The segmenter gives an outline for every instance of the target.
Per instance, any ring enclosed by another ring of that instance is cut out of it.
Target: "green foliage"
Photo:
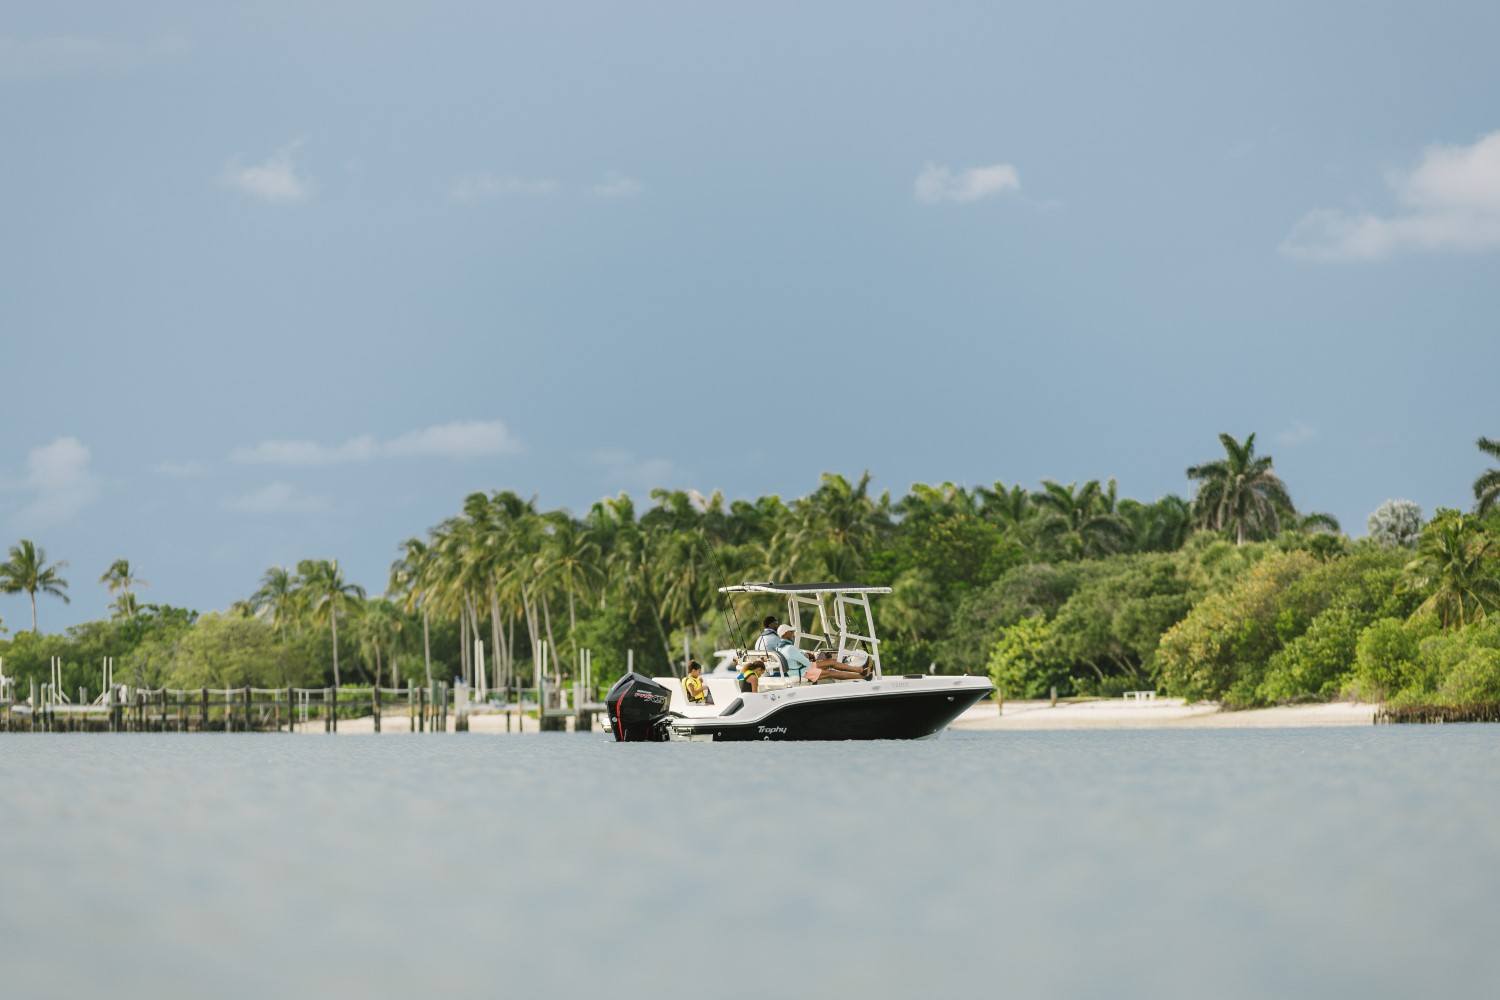
[[[1333,698],[1343,689],[1356,660],[1358,640],[1365,629],[1378,619],[1409,612],[1415,601],[1401,587],[1400,556],[1371,545],[1350,557],[1318,567],[1292,589],[1287,598],[1309,608],[1326,599],[1327,605],[1308,620],[1305,629],[1287,639],[1285,646],[1271,656],[1256,695],[1256,703],[1276,703]],[[1284,630],[1296,631],[1296,618],[1284,615],[1281,624]]]
[[[623,675],[629,649],[648,649],[649,638],[641,636],[633,631],[631,618],[621,606],[612,606],[591,614],[579,621],[577,632],[577,641],[580,647],[594,651],[596,673],[600,681],[611,681]]]
[[[1176,557],[1154,554],[1118,557],[1103,561],[1089,573],[1053,618],[1052,665],[1061,664],[1069,679],[1065,689],[1079,693],[1099,693],[1115,690],[1150,688],[1155,687],[1156,653],[1161,635],[1189,612],[1189,583]]]
[[[1180,623],[1163,637],[1160,650],[1162,677],[1169,692],[1195,699],[1218,698],[1235,707],[1332,697],[1341,690],[1355,661],[1359,634],[1378,617],[1409,613],[1414,600],[1400,588],[1401,556],[1375,546],[1363,546],[1350,555],[1321,560],[1302,549],[1268,555],[1232,587],[1209,595]]]
[[[1049,658],[1053,630],[1041,615],[1022,619],[1002,631],[991,652],[988,662],[988,672],[998,691],[1006,698],[1037,698],[1047,693],[1051,685],[1065,678]]]
[[[1271,657],[1264,677],[1257,690],[1257,702],[1280,703],[1310,700],[1326,700],[1338,694],[1344,676],[1354,662],[1356,647],[1363,625],[1360,614],[1347,607],[1328,608],[1312,620],[1307,629]]]
[[[1348,693],[1365,700],[1382,701],[1390,699],[1404,690],[1429,693],[1432,687],[1428,673],[1422,666],[1421,643],[1439,630],[1437,621],[1430,616],[1419,615],[1409,619],[1388,617],[1377,620],[1361,633],[1357,641],[1355,662]]]
[[[1492,620],[1444,630],[1434,615],[1418,614],[1406,620],[1387,618],[1374,623],[1360,638],[1355,668],[1348,693],[1370,700],[1382,700],[1397,704],[1441,704],[1454,706],[1500,702],[1500,622]]]
[[[1049,556],[1066,559],[1095,558],[1127,549],[1131,535],[1131,525],[1117,511],[1116,484],[1111,479],[1106,490],[1098,480],[1087,481],[1080,489],[1075,482],[1064,486],[1050,480],[1043,480],[1043,489],[1032,496],[1033,507],[1041,512],[1034,531]]]
[[[1412,589],[1425,595],[1422,609],[1435,613],[1444,627],[1463,626],[1483,619],[1488,613],[1500,608],[1500,549],[1482,521],[1454,510],[1439,509],[1434,518],[1424,529],[1418,543],[1416,557],[1407,564],[1407,576]]]
[[[1056,565],[1032,563],[1018,566],[1008,571],[987,588],[969,595],[959,602],[946,635],[937,645],[936,653],[939,666],[951,672],[972,671],[988,660],[997,633],[1027,617],[1054,615],[1077,587],[1085,572],[1083,564],[1076,563]]]
[[[51,657],[58,656],[63,660],[63,686],[70,697],[75,697],[78,687],[84,687],[91,699],[102,691],[102,664],[104,656],[116,657],[116,682],[158,687],[165,677],[164,651],[193,627],[197,614],[181,608],[145,604],[133,618],[86,622],[59,634],[20,633],[7,642],[0,641],[0,651],[6,675],[18,679],[23,698],[31,682],[44,683],[49,679]],[[140,674],[136,660],[138,652],[146,647],[156,651],[156,658],[148,663],[154,670],[148,675]]]
[[[1440,704],[1459,705],[1479,703],[1500,703],[1500,628],[1491,622],[1472,626],[1460,631],[1432,637],[1423,645],[1423,655],[1432,665],[1438,675],[1437,700]]]
[[[263,687],[310,686],[321,682],[321,673],[312,657],[308,639],[283,641],[272,626],[255,618],[224,614],[210,614],[204,616],[170,646],[163,669],[167,686],[177,688],[258,686]]]
[[[1317,566],[1317,561],[1306,553],[1294,552],[1267,556],[1232,587],[1208,595],[1162,637],[1158,652],[1161,680],[1168,693],[1193,700],[1222,699],[1245,703],[1254,702],[1254,690],[1266,661],[1279,649],[1288,633],[1300,632],[1296,625],[1297,610],[1287,606],[1282,595]]]
[[[1024,547],[1000,526],[982,517],[967,493],[949,483],[938,489],[917,484],[899,507],[904,516],[891,546],[887,572],[893,577],[916,572],[936,587],[947,601],[973,589],[984,587],[1025,558]]]

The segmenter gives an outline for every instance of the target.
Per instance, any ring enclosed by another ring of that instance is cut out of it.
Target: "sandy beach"
[[[1341,702],[1285,706],[1241,711],[1224,711],[1214,702],[1187,703],[1183,699],[1161,698],[1139,702],[1116,699],[1051,705],[1046,701],[1007,701],[999,714],[994,703],[984,702],[964,714],[951,728],[965,730],[1046,730],[1166,728],[1289,728],[1372,725],[1376,704]]]

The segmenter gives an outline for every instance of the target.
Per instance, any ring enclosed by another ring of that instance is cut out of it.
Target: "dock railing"
[[[491,691],[485,701],[475,700],[467,687],[439,682],[428,685],[409,682],[403,687],[372,686],[312,687],[150,688],[113,683],[92,702],[82,688],[72,700],[52,683],[29,682],[28,697],[19,699],[15,678],[4,678],[0,686],[0,732],[338,732],[341,721],[369,719],[374,732],[468,732],[469,715],[505,714],[505,731],[523,731],[525,718],[537,720],[543,729],[563,730],[571,716],[574,730],[588,731],[604,708],[598,691],[580,684],[542,683],[541,687]]]

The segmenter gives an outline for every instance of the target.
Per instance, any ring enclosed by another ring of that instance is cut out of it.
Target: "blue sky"
[[[1257,431],[1301,507],[1334,512],[1352,532],[1388,496],[1459,506],[1483,464],[1473,438],[1500,433],[1493,383],[1500,364],[1500,6],[1491,3],[997,4],[254,4],[19,4],[0,23],[0,357],[5,373],[0,442],[0,540],[32,537],[70,565],[73,605],[44,604],[44,628],[101,615],[107,598],[94,581],[113,557],[128,556],[151,585],[143,598],[211,609],[248,593],[266,566],[307,556],[340,558],[357,580],[378,590],[397,543],[454,511],[468,490],[507,488],[579,511],[604,494],[666,484],[745,495],[805,493],[823,470],[864,470],[898,493],[913,481],[1014,482],[1115,476],[1129,496],[1188,491],[1182,469],[1217,453],[1216,433]],[[7,626],[25,626],[25,599],[0,598]]]

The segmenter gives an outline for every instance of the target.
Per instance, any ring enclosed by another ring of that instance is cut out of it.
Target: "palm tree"
[[[380,687],[384,671],[383,666],[388,659],[394,670],[396,650],[405,625],[399,610],[393,602],[382,597],[365,602],[357,620],[357,631],[361,647],[367,656],[373,659],[375,666],[375,685]],[[393,676],[393,684],[399,684],[399,676]]]
[[[45,551],[30,540],[23,539],[9,550],[9,559],[0,566],[0,592],[11,593],[26,592],[30,598],[32,617],[32,633],[38,632],[36,597],[38,592],[60,598],[66,603],[71,603],[66,591],[68,584],[58,573],[68,565],[64,560],[48,566]]]
[[[1273,534],[1279,530],[1281,516],[1294,513],[1294,507],[1283,483],[1274,472],[1271,456],[1255,456],[1255,434],[1251,433],[1242,444],[1228,434],[1220,433],[1219,439],[1225,451],[1225,458],[1188,468],[1185,475],[1199,484],[1194,506],[1200,524],[1214,530],[1234,530],[1237,545],[1242,545],[1250,534]]]
[[[975,516],[979,510],[975,500],[978,493],[971,494],[967,489],[951,482],[945,482],[938,486],[922,483],[914,483],[908,493],[893,508],[901,515],[903,523],[920,523]]]
[[[120,593],[130,594],[137,587],[148,586],[147,582],[134,575],[132,568],[128,559],[121,558],[114,561],[99,579],[99,583],[106,586],[111,596]]]
[[[357,610],[360,602],[365,598],[364,588],[346,581],[336,560],[304,560],[298,563],[297,571],[301,590],[306,594],[306,608],[316,623],[328,622],[331,631],[334,687],[341,686],[338,650],[338,620],[340,612]]]
[[[566,594],[569,614],[569,638],[576,651],[576,603],[579,596],[588,597],[601,580],[602,572],[599,546],[594,537],[565,512],[557,511],[543,516],[550,528],[543,560],[542,577],[549,583],[556,582]]]
[[[1131,547],[1140,552],[1171,552],[1181,548],[1191,533],[1193,521],[1191,505],[1181,497],[1169,494],[1148,505],[1127,499],[1119,502],[1119,513],[1129,524],[1132,536]]]
[[[979,499],[981,515],[1003,527],[1016,527],[1026,521],[1033,513],[1030,492],[1020,485],[1015,485],[1008,488],[1000,481],[996,481],[992,487],[978,487],[975,492]]]
[[[890,525],[890,501],[887,494],[877,499],[870,497],[871,474],[867,470],[854,485],[840,474],[823,473],[818,487],[812,494],[794,503],[792,536],[796,549],[810,554],[809,563],[816,561],[816,568],[832,579],[854,578],[863,568],[868,554]]]
[[[661,581],[661,607],[666,616],[686,628],[691,642],[697,640],[699,624],[711,607],[716,588],[721,582],[721,571],[715,564],[713,543],[708,534],[704,521],[688,501],[686,511],[679,504],[687,499],[686,493],[655,491],[658,503],[664,507],[677,507],[672,519],[682,526],[673,528],[670,520],[645,518],[653,561]]]
[[[1334,515],[1323,512],[1313,512],[1295,518],[1296,529],[1306,534],[1313,534],[1324,533],[1338,535],[1341,530],[1340,522]]]
[[[271,567],[264,573],[260,586],[251,597],[249,603],[254,612],[270,623],[280,634],[284,634],[287,627],[297,622],[303,610],[297,581],[293,574],[283,567]]]
[[[115,600],[109,605],[113,619],[129,619],[135,617],[140,611],[140,607],[134,594],[126,590],[117,596]]]
[[[1443,627],[1462,626],[1484,618],[1486,614],[1500,606],[1500,579],[1497,575],[1492,541],[1475,518],[1451,510],[1439,512],[1422,534],[1416,557],[1406,567],[1409,581],[1417,590],[1432,591],[1420,608],[1436,612]]]
[[[622,493],[617,497],[604,499],[595,504],[590,515],[595,530],[609,538],[609,552],[605,562],[612,584],[628,611],[650,620],[657,634],[668,662],[675,664],[669,636],[663,624],[663,612],[652,538],[642,527],[636,516],[634,503],[628,495]]]
[[[497,676],[498,684],[508,683],[515,669],[511,660],[511,644],[503,641],[502,615],[513,625],[515,610],[522,612],[533,640],[541,634],[541,615],[545,615],[550,639],[550,607],[538,585],[540,555],[546,536],[546,527],[537,511],[535,498],[527,500],[508,490],[486,494],[474,492],[464,499],[464,517],[448,523],[442,548],[449,586],[453,593],[460,620],[461,654],[466,676],[473,680],[472,640],[478,637],[481,611],[487,611],[490,621],[490,646],[503,677]]]
[[[1492,468],[1487,470],[1474,481],[1473,488],[1476,504],[1476,512],[1481,515],[1486,514],[1500,502],[1500,468]],[[1493,458],[1500,459],[1500,441],[1482,436],[1475,442],[1483,453]]]
[[[1043,480],[1043,489],[1032,496],[1032,503],[1041,513],[1037,528],[1039,536],[1071,558],[1094,558],[1120,550],[1129,541],[1130,527],[1117,511],[1116,483],[1112,478],[1106,490],[1098,480],[1087,481],[1080,489],[1075,482],[1065,486],[1050,480]]]
[[[422,615],[424,663],[427,683],[430,688],[432,681],[430,626],[430,604],[431,572],[433,563],[432,552],[428,545],[418,538],[409,538],[402,545],[402,556],[392,564],[387,591],[390,596],[398,600],[402,608],[408,612],[420,607]]]

